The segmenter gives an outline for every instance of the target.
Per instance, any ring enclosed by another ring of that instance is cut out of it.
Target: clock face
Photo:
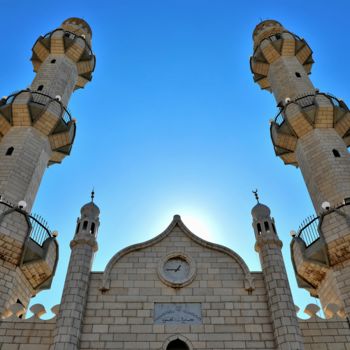
[[[172,252],[164,257],[159,261],[158,268],[158,274],[163,283],[171,287],[175,288],[179,288],[191,283],[195,275],[195,264],[191,257],[186,254],[182,252]]]
[[[184,258],[180,257],[174,257],[169,259],[168,259],[163,266],[163,273],[166,278],[170,281],[174,283],[181,283],[187,280],[188,277],[190,272],[190,266],[189,264]]]

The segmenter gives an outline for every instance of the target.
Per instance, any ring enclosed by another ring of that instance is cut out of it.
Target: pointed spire
[[[254,191],[251,192],[253,193],[258,204],[259,204],[259,199],[258,190],[257,189]]]

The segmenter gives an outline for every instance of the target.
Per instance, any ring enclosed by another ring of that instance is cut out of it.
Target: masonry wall
[[[103,273],[92,273],[81,341],[81,349],[162,349],[167,340],[178,333],[190,342],[193,349],[233,349],[237,348],[256,349],[274,349],[273,334],[262,273],[254,273],[256,289],[250,295],[245,289],[245,276],[239,264],[231,257],[224,253],[198,245],[186,236],[179,227],[175,227],[173,232],[156,245],[135,251],[122,257],[112,268],[110,289],[104,293],[100,291]],[[191,256],[197,266],[197,274],[192,283],[180,289],[171,288],[162,283],[157,274],[158,261],[174,250],[183,251]],[[202,308],[202,324],[192,325],[172,325],[154,324],[154,304],[158,303],[200,303]]]
[[[15,319],[0,321],[0,350],[48,350],[53,340],[53,332],[56,323],[55,319],[46,321],[37,318],[24,320],[19,319]]]
[[[299,320],[300,327],[304,338],[305,350],[350,350],[350,325],[346,319],[341,319],[337,317],[325,320],[314,315],[314,316],[307,320]]]

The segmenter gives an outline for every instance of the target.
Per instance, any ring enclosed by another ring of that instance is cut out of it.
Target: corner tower
[[[89,285],[90,274],[92,266],[94,254],[98,250],[97,237],[98,229],[100,224],[99,219],[100,210],[93,201],[94,196],[94,192],[92,192],[91,202],[84,205],[81,209],[81,216],[77,220],[77,227],[73,239],[70,244],[71,250],[71,254],[62,297],[56,324],[55,334],[53,344],[50,350],[73,349],[78,349],[82,323],[85,307]]]
[[[271,123],[271,137],[275,152],[286,164],[291,164],[300,168],[313,204],[316,214],[302,223],[291,244],[293,262],[299,286],[306,288],[312,295],[320,298],[323,307],[330,303],[338,303],[350,316],[350,242],[350,156],[347,148],[350,144],[350,116],[349,109],[343,101],[329,94],[320,91],[314,87],[309,77],[313,63],[312,52],[306,41],[286,29],[278,21],[268,20],[258,24],[253,33],[254,49],[250,62],[255,81],[263,88],[273,93],[279,110],[276,117]]]
[[[26,307],[30,298],[41,289],[49,288],[58,258],[58,247],[45,221],[39,217],[30,214],[42,177],[47,166],[61,162],[65,156],[69,155],[73,144],[76,131],[75,121],[67,109],[68,102],[74,90],[83,87],[91,78],[95,65],[95,58],[91,49],[91,29],[83,19],[69,18],[60,27],[38,38],[32,49],[32,61],[36,75],[29,88],[18,91],[0,100],[0,264],[0,285],[3,284],[0,294],[0,312],[17,301]]]
[[[262,270],[264,277],[271,316],[273,326],[276,345],[278,350],[303,350],[304,346],[289,283],[282,254],[282,243],[277,234],[274,220],[271,216],[270,209],[265,205],[258,202],[252,210],[253,226],[256,240],[255,249],[259,254]]]

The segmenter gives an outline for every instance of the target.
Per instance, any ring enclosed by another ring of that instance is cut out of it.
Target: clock
[[[184,286],[188,284],[193,280],[195,273],[195,268],[193,260],[187,255],[181,252],[173,252],[162,258],[158,266],[158,274],[163,283],[167,285],[175,288],[179,288]]]

